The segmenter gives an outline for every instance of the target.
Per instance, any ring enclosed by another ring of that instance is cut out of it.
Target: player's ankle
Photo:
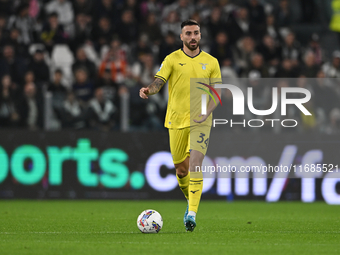
[[[196,217],[196,212],[193,211],[189,211],[188,214],[188,216],[191,216]]]

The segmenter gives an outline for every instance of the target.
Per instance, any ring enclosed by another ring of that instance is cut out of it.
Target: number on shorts
[[[200,133],[200,136],[198,136],[202,139],[201,140],[196,142],[201,143],[205,140],[204,139],[205,134],[204,133]]]

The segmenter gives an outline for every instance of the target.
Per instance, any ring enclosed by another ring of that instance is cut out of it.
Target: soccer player
[[[167,80],[169,83],[169,96],[165,124],[169,131],[170,148],[173,160],[175,166],[178,183],[188,202],[183,221],[187,231],[193,231],[196,226],[196,216],[202,192],[203,184],[203,174],[198,170],[201,168],[203,160],[207,150],[208,143],[212,121],[212,111],[216,108],[218,100],[218,96],[214,94],[215,100],[210,100],[207,104],[207,108],[206,115],[200,114],[201,106],[201,95],[191,98],[194,94],[190,88],[190,83],[193,78],[200,78],[204,80],[208,80],[210,84],[221,83],[221,74],[218,62],[215,58],[200,49],[199,45],[201,37],[200,26],[195,20],[186,20],[181,25],[181,32],[180,37],[183,42],[183,48],[173,52],[167,56],[164,60],[155,76],[155,80],[148,87],[140,89],[140,97],[146,99],[151,95],[158,93]],[[221,94],[221,89],[216,89],[217,94]],[[195,105],[197,109],[191,109]],[[198,101],[194,104],[193,101]]]

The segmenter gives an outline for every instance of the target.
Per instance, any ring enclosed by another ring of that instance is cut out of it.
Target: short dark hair
[[[183,29],[183,27],[187,26],[196,25],[200,27],[200,24],[196,21],[192,19],[188,19],[188,20],[182,22],[181,25],[181,29]]]
[[[57,73],[63,75],[63,74],[62,70],[58,68],[59,69],[56,69],[54,73],[56,74]]]
[[[48,16],[48,18],[54,17],[58,18],[58,16],[59,16],[57,12],[51,12]]]

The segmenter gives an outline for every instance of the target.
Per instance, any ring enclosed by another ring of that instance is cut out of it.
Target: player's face
[[[192,26],[187,26],[183,27],[181,35],[181,39],[186,47],[190,50],[193,51],[197,49],[198,48],[201,37],[200,29],[199,26],[195,25],[190,25]]]

